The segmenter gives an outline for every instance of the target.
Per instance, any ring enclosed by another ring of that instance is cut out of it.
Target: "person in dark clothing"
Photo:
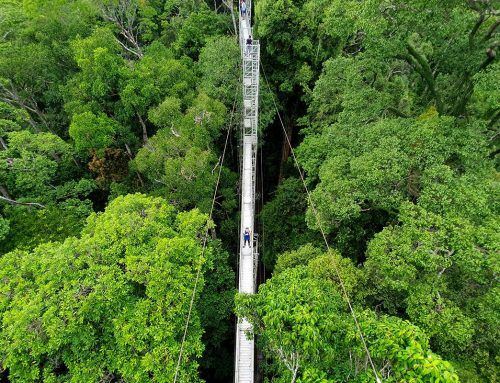
[[[246,54],[249,55],[251,53],[253,41],[252,42],[252,38],[250,34],[246,41]]]
[[[244,231],[244,246],[242,247],[246,247],[247,242],[249,246],[251,249],[251,242],[250,244],[251,234],[250,230],[247,226]]]

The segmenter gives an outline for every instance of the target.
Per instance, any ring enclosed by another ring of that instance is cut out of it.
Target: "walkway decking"
[[[251,0],[247,0],[248,7],[246,17],[239,16],[240,38],[240,44],[242,57],[243,77],[243,110],[242,133],[242,158],[241,181],[242,186],[241,205],[240,247],[239,266],[239,293],[255,294],[257,263],[258,257],[256,236],[254,232],[255,198],[255,184],[256,166],[258,111],[259,79],[259,61],[260,49],[258,41],[254,40],[252,46],[247,46],[246,42],[249,36],[253,36],[250,22],[251,18]],[[251,332],[252,326],[243,318],[239,318],[236,333],[235,372],[234,383],[254,383],[254,340],[247,335]],[[243,248],[243,231],[248,227],[254,236],[252,247]]]

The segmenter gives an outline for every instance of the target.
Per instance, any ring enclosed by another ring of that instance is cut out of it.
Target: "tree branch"
[[[8,148],[8,147],[3,138],[1,136],[0,139],[0,146],[1,146],[3,150],[7,150]]]
[[[11,82],[8,87],[0,82],[0,101],[3,101],[15,107],[23,109],[28,112],[29,118],[29,122],[36,132],[40,131],[37,124],[30,115],[35,114],[39,119],[42,124],[50,131],[51,131],[43,113],[38,106],[37,102],[31,97],[27,99],[22,98],[12,84]],[[28,93],[30,92],[26,90]]]
[[[496,158],[496,157],[500,152],[500,148],[494,151],[489,154],[489,158],[492,159]]]
[[[479,17],[474,26],[469,34],[469,46],[472,50],[474,39],[474,38],[478,30],[481,26],[485,20],[485,14],[483,13],[481,13]]]
[[[477,71],[478,72],[484,69],[490,64],[493,62],[496,57],[496,50],[495,48],[499,45],[499,41],[495,41],[487,50],[486,53],[487,57],[486,58],[479,67]]]
[[[409,43],[407,43],[407,49],[409,53],[414,59],[418,64],[415,68],[422,76],[426,82],[432,95],[435,100],[436,104],[436,108],[439,114],[443,114],[444,110],[442,102],[439,94],[436,89],[434,77],[432,71],[428,62],[426,58],[420,53]]]
[[[114,24],[118,27],[120,34],[131,46],[128,46],[117,39],[120,44],[127,52],[131,53],[140,59],[143,57],[143,52],[138,40],[139,33],[137,23],[137,9],[138,11],[137,3],[133,0],[119,0],[117,4],[113,4],[105,5],[102,1],[100,4],[101,13],[104,19]]]
[[[497,109],[493,114],[493,116],[488,124],[488,129],[491,130],[497,123],[500,118],[500,109]]]
[[[452,111],[453,115],[460,115],[464,110],[468,101],[473,93],[474,88],[474,84],[472,80],[473,73],[467,72],[464,77],[464,79],[462,82],[465,86],[464,90],[460,92],[461,96],[458,99]],[[499,44],[499,41],[494,41],[491,45],[486,51],[486,59],[483,61],[475,72],[477,73],[483,70],[491,64],[495,60],[496,56],[496,48]]]
[[[17,205],[32,206],[40,208],[45,208],[45,206],[39,203],[33,202],[21,202],[2,196],[0,196],[0,201],[4,201],[10,204]]]
[[[118,42],[120,46],[128,52],[131,53],[139,58],[143,58],[142,57],[138,52],[137,53],[134,49],[130,48],[125,44],[117,38],[115,38],[117,42]]]
[[[399,117],[406,118],[410,117],[396,108],[392,106],[389,106],[387,109],[388,111],[393,113],[394,114]]]
[[[500,19],[497,19],[490,27],[488,31],[483,38],[483,42],[487,42],[492,36],[500,24]]]
[[[128,156],[131,161],[133,160],[133,155],[131,150],[128,144],[126,142],[125,145],[126,151]],[[136,170],[136,174],[138,178],[139,182],[142,188],[143,186],[144,188],[144,182],[138,170]]]
[[[148,142],[148,138],[147,129],[146,125],[143,119],[140,114],[140,113],[137,112],[138,119],[142,128],[143,142],[145,144]]]

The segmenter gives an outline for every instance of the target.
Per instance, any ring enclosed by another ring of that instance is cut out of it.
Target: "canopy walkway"
[[[246,14],[242,15],[241,8],[239,14],[239,40],[241,49],[243,78],[243,106],[242,139],[241,197],[241,216],[239,266],[239,293],[255,294],[258,256],[257,236],[254,232],[256,164],[258,136],[257,134],[258,118],[259,76],[260,48],[258,41],[252,40],[250,45],[248,39],[253,36],[251,24],[251,0],[246,0]],[[250,335],[252,328],[251,324],[244,318],[238,318],[236,333],[235,366],[235,383],[254,383],[254,340]],[[244,245],[244,232],[248,227],[251,237],[251,247]]]

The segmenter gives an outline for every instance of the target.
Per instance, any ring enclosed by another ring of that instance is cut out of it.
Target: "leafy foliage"
[[[237,302],[237,311],[251,320],[268,363],[267,367],[276,377],[275,381],[320,382],[348,381],[361,382],[373,380],[373,373],[366,363],[365,354],[356,328],[349,314],[339,286],[339,281],[334,270],[338,268],[348,290],[351,294],[359,282],[359,274],[349,261],[338,254],[319,255],[312,249],[303,248],[302,253],[309,253],[310,260],[294,266],[290,261],[290,255],[285,255],[288,261],[277,260],[282,269],[258,289],[259,293],[254,296],[239,295]],[[417,327],[396,317],[378,316],[366,309],[358,319],[379,375],[389,382],[412,381],[432,382],[438,379],[445,382],[458,382],[458,378],[451,365],[430,351],[427,335]]]
[[[0,185],[3,196],[10,199],[14,198],[20,203],[40,203],[45,209],[20,205],[3,206],[3,215],[10,223],[10,227],[16,230],[10,230],[1,245],[2,250],[11,250],[16,247],[29,249],[44,241],[59,240],[71,235],[76,235],[82,228],[84,219],[90,214],[92,207],[91,201],[86,198],[95,188],[94,181],[83,178],[77,181],[71,179],[78,173],[72,158],[72,149],[68,144],[58,137],[50,133],[43,133],[33,134],[26,130],[7,132],[5,139],[6,150],[0,151]]]
[[[112,377],[133,382],[168,381],[172,379],[196,272],[200,261],[207,267],[213,261],[214,253],[210,248],[202,258],[199,237],[206,225],[206,217],[196,211],[178,213],[162,199],[137,194],[118,198],[111,203],[104,213],[91,215],[79,239],[71,238],[60,244],[45,244],[28,253],[17,250],[2,257],[2,300],[0,304],[2,323],[1,343],[3,365],[9,369],[11,381],[41,380],[46,382],[78,380],[93,381]],[[197,381],[197,363],[192,357],[199,356],[203,349],[199,314],[197,310],[192,314],[190,330],[184,349],[185,362],[181,366],[181,381]],[[202,275],[199,286],[201,292],[205,280]]]
[[[25,264],[46,274],[47,279],[27,288],[35,306],[43,311],[32,311],[29,319],[36,326],[51,326],[49,345],[45,333],[18,352],[14,341],[8,358],[1,356],[3,376],[11,381],[150,381],[151,376],[160,381],[170,381],[180,337],[167,324],[170,314],[180,330],[192,273],[177,260],[175,270],[184,289],[176,291],[177,312],[166,310],[169,305],[159,289],[146,301],[144,284],[126,275],[125,260],[107,259],[106,264],[87,272],[83,260],[75,274],[68,275],[63,290],[52,288],[48,279],[57,277],[50,270],[64,270],[76,253],[97,240],[94,234],[80,234],[89,214],[108,208],[101,218],[109,217],[110,223],[99,229],[103,236],[125,224],[117,210],[126,194],[140,191],[167,197],[179,210],[197,208],[209,213],[220,163],[221,139],[230,119],[228,111],[236,94],[239,48],[229,36],[230,16],[222,9],[213,9],[207,2],[114,0],[31,1],[7,0],[0,3],[0,210],[0,253],[13,252],[1,259],[6,264],[22,256]],[[235,280],[225,245],[213,239],[205,265],[210,272],[207,282],[210,289],[204,292],[193,326],[193,346],[183,361],[182,381],[196,381],[209,370],[225,382],[232,371],[227,345],[232,341],[231,315]],[[227,163],[223,170],[214,218],[222,223],[216,235],[233,235],[234,222],[236,177]],[[152,274],[173,277],[159,260],[165,254],[151,237],[143,232],[130,247],[139,254],[149,246],[149,263]],[[211,47],[216,40],[220,46],[232,42],[226,61],[226,72],[211,78],[207,72],[218,63]],[[78,275],[86,274],[81,300],[100,289],[101,301],[92,308],[95,301],[75,302],[69,290],[78,283]],[[185,251],[195,260],[201,231],[187,235],[194,241],[192,245],[170,244],[173,258]],[[53,333],[59,322],[55,313],[46,313],[42,307],[46,294],[51,293],[51,311],[62,311],[64,325],[60,334]],[[0,333],[6,343],[30,329],[17,327],[14,321],[8,336],[5,325]],[[171,339],[170,362],[165,363],[165,340]],[[18,295],[11,309],[23,311],[23,299]],[[84,256],[94,260],[102,255],[94,248]],[[155,326],[163,327],[164,338],[155,338]],[[109,257],[120,257],[115,247],[106,251]],[[33,357],[36,363],[27,367],[22,360]],[[90,282],[99,276],[105,279],[93,286]],[[139,326],[152,326],[140,336]],[[155,238],[165,237],[165,232],[157,231]],[[86,307],[76,316],[80,304]],[[117,283],[107,290],[110,280]],[[231,79],[225,90],[224,79]],[[136,200],[131,205],[147,203]]]
[[[307,196],[303,190],[302,182],[298,179],[294,178],[290,178],[283,181],[279,186],[276,192],[274,199],[266,204],[263,208],[260,214],[260,219],[264,222],[266,231],[266,244],[265,251],[263,255],[263,261],[268,268],[274,267],[277,255],[287,250],[297,249],[301,245],[311,242],[321,243],[322,239],[320,235],[314,232],[307,227],[305,220],[305,213],[307,206]]]
[[[494,285],[499,241],[497,231],[499,221],[496,159],[498,152],[498,107],[496,87],[498,76],[498,11],[493,2],[442,2],[372,1],[281,1],[261,1],[257,6],[259,38],[264,46],[269,76],[291,122],[284,118],[286,128],[300,125],[303,138],[297,149],[298,159],[305,173],[314,206],[308,205],[305,218],[309,230],[324,229],[331,245],[356,262],[362,275],[352,296],[362,310],[381,310],[383,314],[408,320],[424,334],[430,348],[452,362],[463,381],[486,382],[498,380],[498,343],[493,329],[497,322],[489,314],[497,307],[498,293]],[[280,191],[289,185],[284,181],[263,212],[274,209],[276,218],[267,217],[272,227],[265,230],[275,233],[294,220],[279,220],[288,205],[296,216],[302,209],[300,204],[286,204]],[[283,273],[281,263],[304,267],[314,253],[300,248],[291,240],[273,250],[272,257],[284,252],[275,272]],[[318,373],[307,374],[309,381],[327,381],[330,376],[319,368]],[[307,103],[307,112],[297,115],[293,99]]]

